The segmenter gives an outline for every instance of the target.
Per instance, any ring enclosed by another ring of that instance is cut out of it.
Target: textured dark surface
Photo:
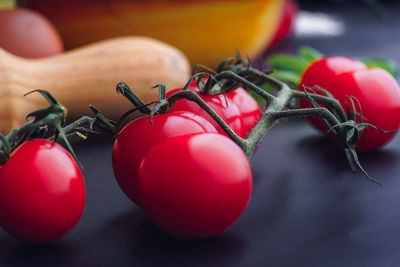
[[[381,151],[359,155],[361,162],[371,175],[383,183],[382,188],[366,180],[361,173],[352,174],[341,150],[305,123],[281,123],[267,135],[252,162],[254,177],[254,189],[251,201],[243,216],[225,233],[213,239],[194,241],[187,241],[170,238],[155,228],[143,211],[129,202],[116,185],[111,168],[111,141],[97,140],[76,146],[77,153],[85,168],[84,172],[87,182],[87,205],[81,221],[71,232],[54,245],[24,245],[7,236],[5,232],[0,229],[0,266],[36,265],[43,266],[129,266],[166,265],[199,266],[203,265],[232,266],[399,266],[400,257],[400,137],[396,138]],[[281,50],[293,51],[298,44],[310,44],[328,54],[363,56],[390,57],[400,62],[400,35],[398,29],[400,18],[395,16],[400,10],[399,5],[393,5],[391,17],[384,21],[377,20],[368,10],[352,6],[320,7],[325,12],[335,15],[347,25],[345,36],[333,37],[294,38],[282,45]]]

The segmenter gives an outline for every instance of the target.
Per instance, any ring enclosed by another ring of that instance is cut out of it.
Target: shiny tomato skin
[[[142,162],[139,171],[138,187],[144,210],[156,225],[170,235],[182,238],[205,238],[215,236],[223,232],[237,220],[248,204],[252,189],[252,175],[250,165],[244,153],[233,141],[222,135],[210,133],[179,136],[169,139],[156,145],[147,153]]]
[[[0,167],[0,225],[11,235],[17,239],[25,242],[46,243],[55,241],[63,236],[76,225],[80,218],[84,209],[85,201],[85,184],[80,169],[71,155],[61,146],[51,141],[42,139],[34,139],[24,143],[13,152],[9,160]]]
[[[137,188],[137,177],[140,164],[147,151],[156,144],[172,137],[182,135],[194,133],[217,132],[215,128],[204,118],[193,113],[184,111],[172,112],[156,115],[153,118],[153,124],[151,124],[148,116],[136,119],[125,126],[118,135],[115,141],[112,153],[112,165],[115,177],[119,186],[130,200],[140,206],[141,202],[138,195]]]
[[[247,136],[255,126],[261,117],[262,115],[260,108],[258,104],[255,100],[245,89],[241,88],[236,89],[231,91],[225,94],[228,99],[232,100],[232,102],[236,104],[242,116],[242,137],[247,137]]]
[[[325,57],[317,60],[311,63],[305,70],[302,74],[301,79],[300,86],[299,90],[303,90],[301,86],[313,87],[316,85],[325,89],[329,87],[331,83],[336,76],[342,73],[350,72],[358,70],[364,70],[368,68],[361,62],[350,58],[337,56],[331,57]]]
[[[348,103],[351,108],[351,103],[345,96],[354,96],[360,102],[363,119],[367,122],[381,129],[389,131],[396,130],[400,127],[400,89],[395,79],[387,72],[378,68],[357,71],[350,73],[339,74],[329,88],[329,90],[339,101],[346,111],[344,103]],[[378,149],[389,141],[395,136],[396,132],[390,133],[384,133],[374,129],[369,128],[364,130],[356,146],[357,150],[364,151],[369,151]],[[356,112],[360,112],[356,103]]]
[[[304,92],[303,86],[311,88],[318,86],[329,91],[330,86],[339,74],[361,70],[366,70],[367,68],[363,63],[356,60],[350,58],[337,56],[331,57],[325,57],[317,60],[313,62],[306,68],[301,77],[301,80],[299,84],[299,90]],[[324,121],[320,118],[316,116],[310,116],[306,119],[317,129],[325,133],[328,132],[329,129]],[[310,108],[314,107],[310,101],[305,99],[300,99],[299,102],[301,108]],[[314,91],[318,94],[325,95],[317,90]]]
[[[226,98],[222,95],[208,95],[201,93],[197,86],[190,86],[187,90],[192,90],[196,92],[218,115],[230,126],[235,133],[244,138],[242,115],[239,109],[236,104],[232,102],[229,98]],[[228,136],[223,130],[207,112],[196,103],[185,99],[180,99],[171,109],[171,111],[187,111],[192,112],[207,119],[217,130],[220,134]],[[166,95],[167,98],[182,89],[175,89],[170,91]]]
[[[32,10],[21,8],[16,8],[12,9],[8,9],[0,10],[0,47],[15,55],[28,58],[37,58],[55,55],[64,52],[63,44],[60,36],[56,29],[49,20],[39,13]]]

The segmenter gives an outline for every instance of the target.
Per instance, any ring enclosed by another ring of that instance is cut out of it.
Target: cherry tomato
[[[120,187],[130,200],[139,205],[141,204],[137,191],[137,177],[140,164],[147,151],[156,144],[169,138],[176,136],[188,134],[192,133],[217,132],[215,128],[206,120],[202,117],[189,112],[184,112],[170,112],[166,114],[161,114],[153,116],[153,124],[151,124],[148,116],[134,120],[124,127],[118,135],[115,141],[112,154],[112,164],[115,177]]]
[[[232,100],[232,102],[236,104],[242,116],[242,133],[243,131],[242,137],[247,137],[247,136],[258,122],[262,115],[260,108],[258,104],[255,100],[244,88],[238,88],[225,94],[228,99]]]
[[[188,238],[205,238],[214,236],[224,231],[238,219],[248,204],[252,188],[252,175],[250,165],[244,153],[233,141],[223,135],[208,133],[187,135],[171,138],[154,146],[146,155],[143,160],[139,172],[138,187],[144,210],[157,226],[169,234],[177,237]]]
[[[344,103],[350,101],[344,97],[350,95],[358,99],[361,105],[362,116],[365,121],[383,130],[397,130],[400,125],[400,88],[392,75],[382,69],[376,68],[358,71],[350,73],[339,74],[329,88],[332,93],[340,102],[345,109]],[[357,150],[369,151],[378,149],[392,139],[396,133],[386,133],[370,128],[366,128],[363,132],[356,146]],[[356,112],[359,112],[357,105],[356,106]]]
[[[208,95],[201,93],[197,85],[196,81],[193,81],[191,85],[188,89],[193,90],[212,108],[216,111],[216,112],[232,129],[235,133],[244,138],[245,138],[258,121],[261,116],[261,112],[257,103],[243,88],[239,88],[224,95]],[[176,111],[180,110],[189,111],[199,115],[207,119],[217,130],[221,134],[226,135],[222,128],[218,125],[213,118],[197,104],[188,100],[182,99],[175,104],[171,109],[171,111]],[[165,95],[168,97],[182,89],[173,89]]]
[[[367,68],[363,63],[350,58],[344,57],[334,56],[336,57],[325,57],[317,60],[313,62],[306,68],[301,77],[300,85],[299,90],[303,91],[305,87],[313,88],[314,86],[318,86],[322,88],[327,90],[332,82],[339,74],[353,71],[367,69]],[[310,116],[306,119],[317,129],[325,133],[329,131],[329,129],[324,120],[319,117],[315,116]],[[299,102],[301,108],[309,108],[314,107],[310,101],[305,99],[300,99]],[[317,90],[315,92],[319,94],[323,94]]]
[[[311,63],[305,70],[302,75],[300,85],[301,86],[313,87],[317,85],[325,89],[327,89],[336,76],[342,73],[355,71],[358,70],[364,70],[368,68],[361,62],[350,58],[344,57],[336,56],[334,57],[325,57],[317,60]],[[309,103],[309,101],[304,101],[304,103]],[[302,90],[302,88],[299,89]]]
[[[85,184],[80,170],[72,156],[61,146],[51,141],[42,139],[34,139],[24,143],[13,152],[9,160],[0,167],[0,224],[9,234],[22,241],[43,243],[52,242],[60,238],[75,226],[82,214],[85,203]]]
[[[398,130],[400,123],[399,116],[395,115],[400,111],[400,90],[398,84],[391,75],[382,69],[374,68],[368,69],[363,63],[349,58],[341,57],[326,57],[313,62],[304,72],[301,80],[299,90],[303,90],[303,86],[312,87],[317,85],[329,91],[334,97],[338,99],[347,114],[346,102],[350,109],[352,106],[350,100],[345,96],[353,96],[360,102],[362,114],[365,121],[374,125],[383,130]],[[376,150],[392,139],[395,133],[389,134],[372,129],[365,129],[356,147],[359,150]],[[323,120],[311,115],[308,119],[314,127],[325,133],[328,132],[328,128]],[[300,104],[301,108],[313,107],[309,100],[301,99]],[[358,107],[356,102],[356,112],[359,113]],[[322,94],[317,89],[316,93]]]
[[[18,56],[29,58],[36,58],[50,56],[63,52],[63,44],[60,36],[51,22],[42,15],[29,9],[16,8],[14,9],[10,9],[0,10],[0,47]]]

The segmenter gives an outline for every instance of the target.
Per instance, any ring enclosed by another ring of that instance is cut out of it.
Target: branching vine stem
[[[250,67],[249,64],[239,58],[235,60],[231,59],[224,62],[217,68],[217,72],[209,76],[205,86],[203,78],[196,79],[199,85],[202,84],[203,89],[199,86],[201,92],[208,94],[221,94],[235,89],[240,86],[247,90],[252,91],[264,98],[267,104],[267,108],[259,120],[256,125],[245,139],[238,136],[198,94],[193,91],[184,90],[177,92],[165,100],[161,101],[156,109],[152,111],[152,116],[162,110],[166,112],[172,107],[181,99],[185,99],[195,102],[207,112],[218,124],[233,141],[238,144],[245,153],[248,158],[251,158],[258,145],[265,134],[276,124],[279,119],[295,117],[303,117],[312,115],[320,117],[325,121],[331,132],[335,137],[340,146],[344,148],[346,156],[352,169],[354,170],[355,163],[368,179],[378,183],[377,180],[371,178],[363,168],[359,162],[355,147],[361,133],[366,127],[377,128],[372,125],[361,123],[362,119],[360,114],[359,118],[360,124],[355,123],[356,116],[350,112],[346,114],[338,100],[333,97],[330,93],[322,88],[304,88],[304,91],[293,90],[286,84],[267,74]],[[309,100],[315,108],[293,109],[287,109],[290,102],[297,98],[301,98]],[[264,83],[275,88],[277,92],[276,96],[268,93],[261,89],[257,84]],[[350,97],[354,114],[356,112],[355,106],[352,98]],[[320,92],[325,95],[316,94],[316,91]],[[165,105],[168,105],[168,109],[163,108]]]
[[[182,90],[172,95],[167,99],[170,107],[174,106],[179,100],[184,99],[195,102],[207,112],[218,124],[234,142],[238,144],[249,158],[252,156],[257,146],[262,138],[276,123],[280,118],[298,117],[302,117],[310,115],[314,115],[319,116],[329,121],[331,125],[337,125],[341,122],[327,109],[322,107],[318,108],[287,110],[283,110],[293,97],[297,97],[300,96],[306,98],[306,94],[292,90],[285,84],[274,80],[274,85],[280,85],[280,90],[277,96],[268,97],[265,97],[269,106],[256,125],[249,134],[246,139],[244,139],[237,135],[217,113],[195,92],[190,90]],[[219,76],[215,76],[215,78],[225,77],[233,78],[243,84],[246,89],[255,91],[262,90],[255,85],[242,78],[241,79],[236,75],[225,71],[224,75]],[[320,100],[330,104],[334,104],[329,97],[321,97]],[[262,95],[266,96],[267,93]]]
[[[63,126],[66,120],[67,109],[46,91],[42,90],[35,90],[30,93],[39,92],[50,104],[50,106],[46,108],[34,111],[27,115],[27,118],[32,117],[33,119],[29,120],[18,129],[12,130],[9,134],[5,135],[0,134],[0,165],[5,163],[9,159],[11,152],[24,142],[36,138],[43,138],[58,142],[67,148],[74,158],[79,162],[72,148],[71,143],[86,139],[86,134],[89,133],[113,134],[115,131],[113,122],[103,117],[100,111],[91,106],[91,108],[96,117],[85,116],[64,127]],[[94,126],[99,130],[99,132],[92,130]],[[56,130],[54,131],[50,131],[50,127]]]

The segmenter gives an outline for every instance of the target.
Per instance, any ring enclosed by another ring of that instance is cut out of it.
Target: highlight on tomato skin
[[[315,61],[304,71],[299,86],[299,90],[304,90],[304,86],[311,88],[318,86],[330,92],[341,104],[346,113],[349,113],[347,105],[352,113],[352,104],[348,97],[353,97],[359,101],[364,122],[370,123],[382,130],[389,131],[396,131],[400,125],[400,117],[396,115],[400,113],[400,91],[399,86],[395,79],[386,71],[379,68],[369,68],[359,61],[350,58],[342,57],[326,57]],[[356,148],[358,151],[367,151],[376,150],[382,147],[395,136],[395,132],[389,133],[385,133],[375,129],[368,128],[363,131]],[[306,118],[314,127],[324,133],[328,133],[329,129],[325,122],[321,119],[314,116],[310,116]],[[299,102],[301,108],[309,108],[313,107],[312,103],[308,100],[302,98]],[[360,111],[357,103],[355,103],[355,111],[358,115]],[[325,95],[316,88],[315,93]],[[356,123],[360,123],[359,118]]]
[[[216,112],[232,129],[236,134],[245,139],[247,136],[254,127],[262,115],[259,105],[251,95],[244,89],[240,87],[224,94],[210,95],[201,92],[195,80],[190,85],[188,89],[194,91],[209,105],[213,108]],[[197,104],[186,99],[182,99],[175,104],[171,109],[171,111],[190,111],[203,117],[209,121],[217,130],[221,134],[227,136],[227,135],[219,125],[215,121],[212,117]],[[166,95],[167,98],[182,89],[178,88],[168,92]]]
[[[371,68],[371,69],[355,71],[351,73],[345,73],[338,75],[332,84],[329,89],[332,93],[339,101],[345,110],[345,103],[351,106],[351,104],[346,96],[347,95],[355,97],[360,103],[363,120],[385,131],[393,131],[390,133],[384,132],[370,128],[364,129],[355,148],[360,151],[371,151],[376,150],[383,146],[387,143],[396,135],[400,125],[400,89],[398,84],[391,74],[381,69],[377,68]],[[357,103],[355,112],[360,113]]]
[[[249,162],[245,154],[233,141],[222,135],[210,133],[187,135],[171,138],[154,146],[145,156],[140,166],[138,182],[139,193],[144,209],[153,222],[161,229],[170,235],[181,238],[206,238],[215,236],[223,232],[228,228],[238,219],[245,209],[250,199],[252,188],[252,174]]]
[[[258,104],[252,96],[244,89],[240,87],[225,94],[227,98],[232,100],[232,102],[236,104],[242,116],[242,137],[247,137],[248,135],[258,122],[262,115],[261,110]]]
[[[197,87],[191,87],[188,89],[196,92],[232,129],[234,132],[240,136],[243,136],[243,122],[242,117],[240,111],[236,105],[229,99],[220,94],[216,95],[208,95],[201,93]],[[169,110],[174,111],[189,111],[201,116],[210,122],[217,130],[221,135],[227,135],[223,130],[208,113],[197,104],[191,101],[185,99],[181,99]],[[182,89],[175,89],[170,91],[166,95],[167,98]]]
[[[141,162],[147,151],[156,144],[172,137],[186,134],[210,132],[217,133],[216,129],[204,118],[193,113],[184,111],[179,111],[175,112],[171,111],[168,113],[155,115],[152,120],[152,124],[148,116],[137,119],[131,122],[124,127],[117,136],[113,147],[112,156],[112,164],[114,175],[118,184],[127,197],[133,202],[140,206],[141,202],[137,190],[137,182],[138,170]]]
[[[46,243],[53,242],[61,238],[77,224],[84,210],[86,194],[84,180],[81,172],[73,157],[62,147],[56,143],[43,139],[34,139],[24,143],[13,152],[9,160],[0,167],[0,226],[12,236],[21,241],[33,243]]]
[[[317,85],[323,88],[328,88],[332,81],[338,75],[342,73],[354,71],[359,70],[364,70],[368,68],[361,62],[351,58],[339,56],[332,56],[330,57],[325,57],[316,60],[311,63],[304,71],[301,76],[300,86],[304,86],[312,88]]]
[[[337,75],[343,73],[350,72],[358,70],[363,70],[368,69],[363,63],[353,59],[345,57],[337,56],[333,56],[331,57],[324,57],[320,59],[314,61],[306,68],[302,74],[298,89],[303,92],[304,87],[311,88],[318,86],[329,91],[330,85]],[[306,118],[310,123],[315,128],[319,130],[324,133],[328,132],[329,129],[325,122],[320,117],[314,116],[310,116]],[[308,100],[304,99],[300,99],[299,104],[301,108],[314,108],[313,104]],[[316,89],[315,93],[323,95],[324,94]]]

